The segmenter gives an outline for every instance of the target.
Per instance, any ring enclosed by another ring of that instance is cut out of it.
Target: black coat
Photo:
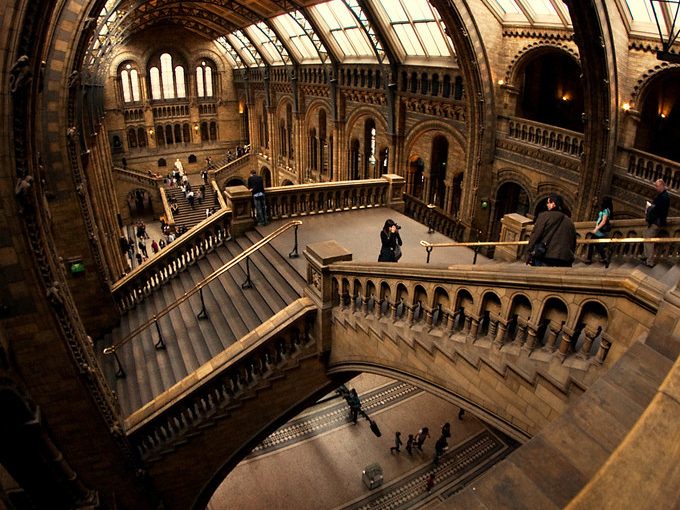
[[[576,241],[576,234],[575,227],[570,218],[560,211],[554,209],[540,213],[535,224],[534,229],[530,237],[528,247],[528,253],[531,253],[535,245],[539,242],[546,242],[547,246],[546,253],[544,259],[568,263],[572,263],[575,255]]]
[[[382,230],[380,234],[381,240],[381,248],[378,260],[380,262],[396,262],[395,249],[397,244],[402,245],[402,241],[398,232],[393,233]]]

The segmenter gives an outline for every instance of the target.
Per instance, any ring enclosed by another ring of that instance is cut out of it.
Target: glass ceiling
[[[234,68],[326,63],[330,55],[341,63],[377,63],[386,61],[384,44],[388,46],[401,63],[440,66],[455,65],[455,51],[436,10],[427,0],[364,0],[372,5],[378,26],[372,26],[357,0],[331,0],[254,23],[217,38],[215,42]],[[568,9],[562,0],[481,0],[503,26],[561,28],[572,29]],[[93,65],[107,54],[120,40],[120,20],[130,15],[116,10],[125,0],[108,0],[97,18],[98,28],[90,47],[89,62]],[[658,31],[650,0],[610,0],[621,14],[631,35],[658,39]],[[661,30],[666,35],[673,21],[677,4],[654,0],[654,5],[662,16]],[[248,19],[258,19],[254,10],[251,15]]]

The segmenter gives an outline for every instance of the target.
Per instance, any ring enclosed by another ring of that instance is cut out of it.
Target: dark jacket
[[[395,251],[396,244],[402,245],[402,241],[398,232],[394,233],[381,230],[380,236],[381,238],[381,248],[378,260],[380,262],[396,262]]]
[[[670,203],[670,198],[667,190],[664,190],[656,196],[646,212],[646,219],[648,226],[654,225],[661,226],[665,226],[666,224]]]
[[[528,253],[531,253],[535,245],[539,242],[546,242],[547,246],[546,253],[544,260],[550,265],[550,260],[568,263],[572,263],[574,259],[576,244],[576,233],[574,225],[570,218],[560,211],[554,210],[541,212],[538,217],[528,244]]]
[[[247,181],[247,186],[251,191],[253,195],[260,193],[264,193],[264,185],[262,177],[258,175],[250,175]]]

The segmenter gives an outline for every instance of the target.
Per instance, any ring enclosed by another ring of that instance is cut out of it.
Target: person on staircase
[[[572,267],[574,259],[576,246],[576,232],[574,224],[564,210],[562,198],[552,193],[547,199],[547,210],[539,214],[528,243],[528,252],[531,258],[527,263],[536,266]]]
[[[258,225],[263,226],[268,223],[267,219],[266,202],[264,188],[264,182],[261,176],[257,174],[254,168],[251,172],[247,182],[247,186],[251,191],[254,203],[256,218]]]
[[[670,205],[670,197],[668,193],[666,184],[661,178],[654,182],[657,194],[652,203],[647,202],[645,214],[647,225],[644,234],[644,238],[657,238],[662,227],[666,226],[668,212]],[[648,267],[654,267],[655,263],[655,243],[644,243],[644,255],[643,259]]]
[[[611,232],[611,221],[613,213],[613,203],[611,197],[604,197],[601,202],[595,227],[589,234],[588,237],[594,239],[604,239],[609,237]],[[605,268],[608,268],[610,260],[608,254],[609,250],[606,244],[589,244],[587,250],[587,255],[586,264],[592,264],[593,250],[596,250],[604,264]]]

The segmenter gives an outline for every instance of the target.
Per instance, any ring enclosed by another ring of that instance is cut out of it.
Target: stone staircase
[[[124,414],[128,415],[150,401],[269,319],[301,296],[306,280],[270,245],[266,245],[252,256],[250,262],[251,288],[241,288],[246,279],[246,262],[242,262],[203,289],[207,319],[197,319],[202,307],[198,293],[157,321],[166,348],[160,349],[158,330],[153,324],[116,352],[126,374],[126,378],[116,378],[114,361],[107,357],[103,362],[109,381],[117,393]],[[122,317],[120,325],[102,340],[99,350],[118,341],[191,289],[204,278],[263,237],[258,231],[248,231],[246,235],[227,242],[178,275],[168,284],[162,286]]]
[[[192,209],[181,188],[177,186],[165,188],[168,200],[175,199],[179,207],[179,213],[173,214],[176,229],[182,227],[189,229],[202,221],[206,218],[205,209],[209,207],[214,207],[219,210],[220,205],[216,193],[209,183],[205,187],[205,196],[200,204],[196,199]],[[194,192],[200,189],[201,184],[191,184]]]

